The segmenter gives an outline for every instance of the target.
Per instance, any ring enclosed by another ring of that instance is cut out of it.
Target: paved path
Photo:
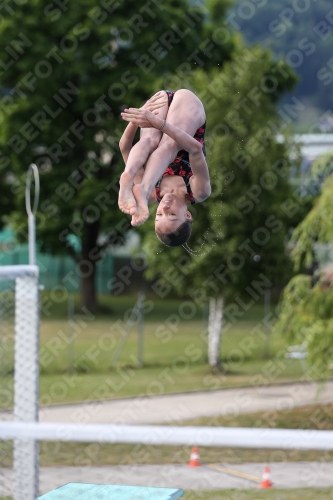
[[[45,493],[69,482],[80,482],[102,484],[118,484],[181,488],[185,490],[200,490],[205,489],[212,490],[233,488],[238,489],[258,488],[266,464],[260,463],[252,464],[216,464],[216,469],[206,465],[199,468],[192,468],[185,465],[144,465],[122,466],[86,467],[56,467],[40,468],[40,487],[41,493]],[[333,463],[309,462],[299,462],[295,463],[275,463],[271,465],[271,478],[275,488],[333,487]],[[9,494],[12,481],[12,471],[0,470],[0,495]],[[242,474],[253,476],[253,480],[245,478]],[[223,468],[228,468],[231,473],[221,472]]]
[[[207,417],[218,415],[234,415],[259,411],[270,411],[286,409],[317,403],[333,402],[333,380],[327,382],[324,389],[316,399],[318,387],[315,383],[300,383],[228,389],[214,391],[198,392],[148,397],[139,397],[109,401],[74,404],[40,408],[40,421],[45,422],[117,423],[126,424],[147,424],[169,422],[206,416]]]
[[[318,403],[326,403],[333,402],[333,380],[329,380],[318,396],[318,386],[314,383],[298,383],[227,389],[212,391],[203,391],[147,397],[143,396],[104,401],[97,401],[41,407],[39,417],[41,422],[104,423],[135,424],[147,424],[173,422],[199,417],[209,417],[219,415],[234,415],[245,413],[281,410],[301,406],[305,406]],[[13,420],[10,412],[0,413],[0,420]]]

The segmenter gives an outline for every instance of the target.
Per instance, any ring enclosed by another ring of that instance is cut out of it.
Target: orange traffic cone
[[[271,481],[270,468],[269,466],[266,466],[264,469],[262,480],[262,481],[259,487],[262,488],[271,488],[273,485]]]
[[[199,456],[199,452],[197,447],[193,447],[192,450],[190,457],[190,461],[188,465],[192,467],[196,467],[201,465],[200,463]]]

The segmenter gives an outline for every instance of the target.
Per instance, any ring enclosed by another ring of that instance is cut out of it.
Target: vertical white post
[[[224,299],[221,297],[218,298],[214,297],[209,297],[209,315],[208,338],[208,360],[211,367],[219,367],[220,363],[220,354],[221,332],[223,320],[224,306]]]
[[[271,297],[271,289],[265,289],[264,300],[264,317],[266,325],[266,331],[264,345],[264,357],[266,360],[269,356],[269,343],[270,339],[269,320],[270,311]]]
[[[33,213],[28,214],[28,223],[29,245],[29,264],[31,265],[35,265],[36,263],[36,234],[35,217]]]
[[[68,371],[69,373],[73,373],[74,369],[74,342],[75,336],[74,329],[73,324],[74,326],[74,310],[75,306],[74,297],[73,295],[69,295],[68,298]]]
[[[143,291],[139,291],[138,296],[137,306],[138,318],[138,365],[139,367],[143,367],[144,363],[144,308],[143,306],[145,298],[145,295]]]
[[[38,276],[16,277],[15,310],[15,363],[14,386],[14,420],[22,422],[38,422],[38,382],[39,376],[38,355],[39,333],[39,316],[38,312],[39,292],[38,287],[39,283]],[[39,463],[38,443],[33,440],[18,440],[14,440],[14,500],[34,500],[38,497],[39,483],[38,479]]]
[[[29,265],[35,265],[36,261],[36,236],[35,215],[38,206],[40,189],[38,168],[35,164],[31,164],[28,170],[26,182],[26,189],[25,196],[26,208],[28,216],[29,240]],[[33,207],[31,207],[30,193],[31,189],[31,179],[32,173],[34,176],[35,190],[35,194],[34,198]]]

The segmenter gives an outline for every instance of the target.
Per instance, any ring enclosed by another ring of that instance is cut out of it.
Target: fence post
[[[74,296],[69,294],[68,297],[68,372],[72,373],[74,370],[74,334],[73,330],[74,314]]]
[[[15,362],[14,385],[14,420],[18,422],[38,422],[38,393],[39,371],[38,357],[39,339],[39,310],[38,303],[39,299],[38,276],[16,277],[15,298]],[[35,500],[39,493],[38,481],[39,471],[39,447],[37,441],[29,439],[14,439],[14,500]]]
[[[144,310],[143,305],[145,297],[145,296],[144,292],[140,291],[139,290],[138,297],[137,307],[138,311],[138,365],[139,367],[143,367],[144,361]]]
[[[268,320],[270,312],[271,298],[271,290],[269,289],[265,289],[264,300],[264,319]],[[264,346],[264,357],[265,359],[269,358],[269,350],[270,336],[270,332],[268,324],[268,322],[266,322],[266,332]]]

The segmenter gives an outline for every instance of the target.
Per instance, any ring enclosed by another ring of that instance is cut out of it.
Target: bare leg
[[[132,191],[135,176],[140,170],[147,160],[149,156],[157,147],[163,134],[157,129],[142,129],[140,139],[138,143],[134,145],[130,152],[124,171],[120,178],[120,186],[118,202],[119,209],[126,213],[132,215],[135,213],[137,203]],[[162,119],[166,118],[168,107],[167,95],[165,92],[166,101],[165,105],[158,109],[155,114]]]
[[[142,167],[142,160],[146,161],[151,151],[152,144],[148,136],[147,140],[143,136],[137,144],[135,144],[131,150],[125,169],[120,178],[120,185],[118,201],[118,206],[122,212],[132,215],[136,212],[136,201],[132,193],[132,189],[135,177]]]
[[[172,162],[180,148],[176,142],[165,134],[164,134],[157,148],[151,155],[148,160],[140,187],[137,187],[133,192],[137,202],[137,210],[132,218],[132,225],[135,226],[143,224],[149,216],[148,203],[148,199],[151,192],[157,182],[161,177],[170,163]],[[174,98],[167,115],[167,121],[184,131],[193,136],[198,128],[205,122],[205,112],[202,104],[195,94],[185,89],[183,89],[176,92]]]
[[[153,156],[153,165],[156,166],[156,170],[161,171],[154,182],[153,187],[164,172],[167,167],[174,159],[179,149],[178,145],[175,143],[173,144],[168,141],[162,139],[160,144],[157,149],[153,152],[148,161],[144,175],[141,184],[136,184],[133,188],[133,192],[136,202],[136,212],[133,214],[131,223],[133,227],[143,224],[148,219],[149,215],[148,202],[149,196],[152,190],[149,187],[145,188],[144,181],[149,161]],[[157,169],[163,164],[163,169]]]

